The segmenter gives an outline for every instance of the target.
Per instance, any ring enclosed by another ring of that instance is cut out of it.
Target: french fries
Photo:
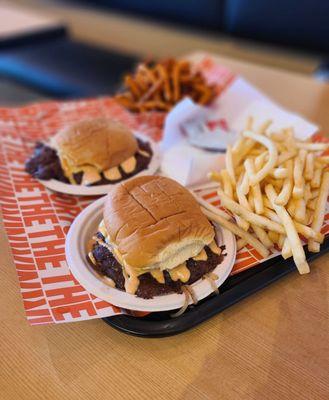
[[[256,183],[251,186],[251,191],[253,196],[255,212],[258,214],[262,214],[264,209],[264,208],[261,191],[259,183]],[[255,169],[255,165],[254,161],[250,158],[249,158],[244,162],[246,171],[245,177],[246,175],[248,178],[248,183],[249,181],[251,176],[255,175],[256,171]]]
[[[267,248],[251,234],[245,231],[232,222],[224,218],[220,215],[212,212],[205,208],[201,207],[203,213],[211,220],[217,223],[226,228],[244,240],[252,245],[264,258],[268,256],[269,252]]]
[[[320,154],[329,148],[329,143],[315,143],[295,139],[292,127],[276,132],[268,132],[272,121],[266,121],[256,130],[254,126],[254,120],[251,116],[246,123],[246,128],[241,134],[239,139],[226,155],[226,170],[221,172],[219,180],[217,172],[210,173],[210,179],[215,180],[219,183],[218,195],[222,205],[236,221],[239,226],[226,219],[225,226],[238,236],[238,250],[247,244],[257,245],[256,249],[261,255],[275,248],[281,250],[283,258],[293,257],[294,261],[299,272],[303,274],[310,272],[303,246],[307,242],[309,251],[318,252],[325,237],[321,231],[325,216],[325,210],[329,193],[329,156]]]
[[[304,150],[300,150],[297,157],[295,158],[294,162],[294,166],[293,175],[294,179],[293,198],[296,199],[300,199],[303,197],[304,189],[304,181],[303,174],[304,166],[306,155],[306,151]]]
[[[275,204],[276,193],[272,185],[268,184],[270,185],[266,185],[265,190],[267,196],[273,206],[275,211],[279,217],[285,229],[288,240],[291,247],[292,252],[295,263],[298,270],[302,275],[310,271],[308,264],[306,260],[305,253],[292,219],[285,208],[282,206]]]
[[[254,184],[258,183],[262,180],[269,174],[276,164],[278,156],[277,148],[272,141],[268,138],[260,134],[256,134],[250,131],[244,131],[243,134],[244,137],[249,138],[264,145],[268,149],[269,153],[269,158],[264,167],[255,174],[249,176],[250,184]]]
[[[226,166],[227,170],[232,182],[232,184],[236,185],[236,180],[234,168],[233,158],[232,149],[230,145],[227,146],[226,157]]]
[[[249,191],[249,184],[248,175],[245,171],[245,173],[242,173],[242,177],[240,187],[241,193],[244,193],[242,194],[247,195]]]
[[[283,206],[287,204],[290,198],[292,191],[293,187],[292,176],[293,164],[292,160],[288,160],[286,163],[287,167],[287,178],[284,180],[283,185],[279,194],[275,200],[276,205],[283,205]]]
[[[297,142],[296,147],[302,149],[304,149],[310,151],[316,151],[314,152],[321,151],[326,151],[324,150],[328,149],[329,145],[328,143],[311,143],[301,142]]]
[[[305,179],[306,181],[310,181],[312,179],[314,172],[314,154],[310,152],[311,153],[308,153],[306,157],[305,172]]]
[[[242,206],[238,203],[231,199],[220,189],[218,189],[218,194],[224,207],[231,211],[231,212],[240,216],[246,220],[250,223],[255,224],[263,228],[276,232],[280,233],[284,233],[284,228],[279,223],[272,221],[265,217],[254,213],[250,211],[245,207]]]
[[[322,170],[322,166],[318,166],[320,167],[315,168],[314,174],[312,179],[311,182],[311,186],[313,189],[318,188],[320,187],[321,183]]]
[[[311,227],[315,231],[320,233],[321,228],[324,220],[325,213],[325,209],[329,192],[329,173],[327,170],[324,174],[320,190],[315,209],[313,220]],[[320,248],[320,244],[312,239],[308,243],[308,247],[309,251],[314,252],[319,252]]]
[[[288,259],[288,258],[292,257],[292,252],[289,240],[286,236],[282,249],[282,256],[284,259]]]
[[[233,189],[231,177],[226,169],[223,169],[221,172],[221,177],[223,184],[224,191],[227,196],[231,198],[233,198]]]
[[[208,84],[200,72],[193,71],[189,61],[181,60],[168,59],[157,63],[144,63],[139,65],[134,74],[125,75],[124,82],[125,89],[122,93],[118,93],[115,98],[121,105],[133,112],[160,111],[169,111],[177,103],[186,96],[190,97],[197,103],[201,105],[209,105],[216,96],[216,91],[214,86]]]
[[[244,239],[240,238],[237,241],[237,251],[238,251],[245,247],[247,243],[248,242]]]

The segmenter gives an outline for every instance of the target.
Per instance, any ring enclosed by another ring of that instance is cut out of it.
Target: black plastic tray
[[[135,317],[128,315],[119,315],[111,317],[103,318],[105,322],[114,328],[128,334],[147,338],[164,337],[178,334],[188,330],[196,326],[227,308],[288,274],[297,270],[292,259],[284,260],[280,255],[248,270],[228,278],[220,288],[220,294],[207,297],[196,305],[191,307],[182,315],[174,319],[169,316],[174,312],[155,312],[143,317]],[[311,261],[329,250],[329,237],[321,246],[321,251],[318,253],[310,253],[306,250],[307,261]]]

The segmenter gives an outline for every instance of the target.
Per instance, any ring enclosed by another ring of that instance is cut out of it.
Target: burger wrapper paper
[[[103,116],[120,120],[132,129],[137,130],[157,140],[161,139],[166,117],[164,113],[153,112],[141,114],[132,114],[122,108],[111,97],[77,101],[39,103],[17,108],[0,108],[0,200],[3,222],[11,249],[27,319],[32,325],[78,321],[111,316],[129,311],[118,308],[86,291],[73,277],[66,262],[65,251],[65,238],[71,224],[77,215],[96,198],[65,195],[52,192],[30,176],[24,170],[24,163],[31,154],[36,141],[46,141],[60,129],[66,125],[84,118]],[[196,68],[201,69],[209,81],[217,85],[219,96],[209,115],[207,111],[194,108],[194,118],[199,112],[213,124],[238,132],[243,126],[245,115],[252,113],[256,121],[271,117],[283,125],[295,125],[297,133],[306,137],[315,132],[316,127],[297,116],[279,108],[262,94],[241,78],[236,76],[218,63],[214,57],[204,54],[199,54],[192,57]],[[210,167],[206,162],[206,157],[185,152],[183,154],[178,152],[172,160],[180,169],[182,164],[186,170],[183,184],[192,184],[195,176],[201,181]],[[251,246],[239,251],[232,273],[235,274],[252,267],[264,261]],[[177,128],[181,117],[177,111],[181,105],[170,113],[176,117],[171,122],[168,116],[166,125],[164,147],[167,151],[174,150],[181,138]],[[220,206],[220,202],[216,195],[216,190],[208,185],[194,189],[197,193],[215,206]],[[212,161],[211,168],[220,166],[220,160],[217,155]],[[328,214],[322,231],[327,234],[329,230]],[[185,104],[184,114],[188,114],[191,104]],[[135,316],[143,315],[136,311]],[[279,254],[275,251],[271,257]]]

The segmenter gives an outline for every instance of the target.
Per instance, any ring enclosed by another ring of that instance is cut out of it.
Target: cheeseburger
[[[95,271],[105,277],[106,281],[112,286],[143,298],[151,298],[155,296],[176,292],[181,294],[185,287],[191,289],[187,286],[202,278],[212,278],[212,285],[217,277],[212,272],[222,260],[222,248],[217,246],[214,227],[202,212],[198,204],[189,191],[175,181],[168,178],[157,176],[142,176],[122,183],[112,188],[105,201],[102,220],[88,248],[88,258]]]
[[[113,183],[119,182],[136,174],[147,167],[150,161],[152,153],[149,143],[144,142],[134,136],[130,130],[119,122],[103,118],[97,118],[78,122],[61,130],[52,138],[50,146],[42,143],[37,143],[33,157],[26,164],[26,170],[33,176],[39,179],[56,179],[60,181],[73,184],[94,185]]]

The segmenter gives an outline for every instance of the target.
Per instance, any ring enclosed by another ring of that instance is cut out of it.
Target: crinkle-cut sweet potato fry
[[[116,101],[129,110],[133,112],[162,111],[169,111],[181,100],[185,97],[189,97],[199,104],[205,106],[211,103],[214,99],[216,95],[216,89],[214,85],[208,84],[205,78],[200,71],[194,71],[190,62],[183,60],[168,59],[157,63],[153,63],[149,62],[140,64],[137,68],[135,73],[124,76],[124,84],[125,88],[122,93],[118,93],[115,97]]]

